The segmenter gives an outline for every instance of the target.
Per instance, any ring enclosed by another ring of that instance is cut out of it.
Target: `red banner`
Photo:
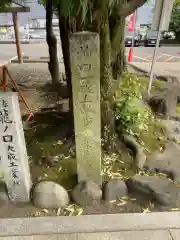
[[[128,31],[131,32],[135,29],[135,13],[132,13],[132,14],[128,16]]]

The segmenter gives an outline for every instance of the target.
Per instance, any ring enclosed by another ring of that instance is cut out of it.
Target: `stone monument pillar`
[[[20,111],[18,97],[17,93],[8,92],[6,93],[1,93],[0,96],[0,139],[1,137],[0,144],[0,159],[4,174],[4,179],[7,186],[10,201],[13,203],[26,203],[30,201],[31,180],[27,154],[24,136],[23,126],[22,124]]]
[[[70,39],[70,51],[71,65],[72,83],[73,97],[74,117],[75,127],[76,149],[78,181],[86,181],[91,180],[97,183],[97,184],[101,184],[101,126],[100,103],[100,58],[99,39],[99,35],[95,33],[87,32],[79,32],[72,35]]]

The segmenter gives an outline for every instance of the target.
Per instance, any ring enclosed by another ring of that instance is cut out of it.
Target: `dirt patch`
[[[45,63],[31,63],[17,64],[13,63],[15,64],[9,64],[8,69],[13,79],[17,84],[30,109],[34,112],[37,112],[41,107],[45,107],[48,105],[55,103],[55,101],[59,101],[60,99],[59,94],[61,87],[65,88],[64,83],[64,72],[63,67],[61,70],[60,68],[61,74],[61,79],[60,85],[58,90],[57,88],[57,92],[51,91],[50,87],[45,89],[48,91],[44,91],[44,86],[52,84],[51,83],[51,78],[48,69],[48,65]],[[19,97],[20,102],[20,106],[22,115],[23,115],[29,112],[22,101],[21,97]],[[16,91],[13,87],[11,82],[9,78],[8,80],[8,91]],[[62,88],[61,92],[65,91]],[[47,100],[48,98],[48,102],[47,104]]]

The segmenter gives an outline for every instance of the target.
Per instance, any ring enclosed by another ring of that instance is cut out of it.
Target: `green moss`
[[[131,153],[130,150],[122,148],[120,153],[117,155],[114,154],[110,155],[105,155],[103,158],[103,162],[102,166],[103,172],[103,181],[107,181],[112,178],[116,178],[127,179],[133,176],[137,171],[136,166],[135,164]]]
[[[160,148],[164,143],[164,136],[162,132],[160,127],[154,122],[155,123],[150,124],[147,132],[140,132],[138,139],[142,144],[146,150],[150,151],[151,152],[155,151],[160,149]]]
[[[65,146],[57,143],[61,138],[63,130],[63,124],[61,128],[59,125],[53,126],[52,125],[48,126],[38,125],[38,126],[28,130],[24,133],[26,138],[28,155],[31,156],[32,161],[31,166],[31,170],[32,178],[34,182],[41,180],[49,180],[54,181],[59,183],[67,189],[71,189],[75,186],[77,182],[77,178],[76,173],[77,175],[76,164],[76,159],[69,156],[69,152]],[[64,158],[60,159],[58,163],[54,167],[49,166],[47,161],[49,157],[57,156],[59,155],[64,156]]]
[[[179,102],[176,106],[176,113],[179,114],[180,114],[180,106]]]
[[[153,151],[158,149],[161,145],[162,140],[163,136],[161,129],[158,125],[149,106],[142,100],[141,90],[146,88],[147,86],[148,79],[144,77],[138,77],[131,75],[125,74],[123,81],[120,85],[119,91],[116,99],[117,107],[117,124],[118,122],[117,130],[121,135],[124,131],[136,137],[139,142],[149,151]],[[160,89],[164,83],[156,79],[155,78],[153,88]]]
[[[152,91],[155,90],[160,90],[164,87],[165,83],[166,82],[157,79],[153,79],[152,86]],[[149,78],[145,76],[139,76],[141,77],[137,77],[137,82],[140,84],[142,88],[147,89],[149,80]]]
[[[31,167],[31,171],[33,182],[34,182],[42,180],[47,180],[54,181],[60,184],[66,188],[68,190],[72,189],[77,183],[77,176],[76,163],[76,159],[72,158],[71,158],[60,161],[59,164],[57,166],[48,168],[42,165],[41,166],[34,164],[33,163]]]

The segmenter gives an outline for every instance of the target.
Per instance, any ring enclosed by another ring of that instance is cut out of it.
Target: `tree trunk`
[[[52,17],[53,19],[53,7],[52,0],[48,0],[47,2],[46,9],[46,31],[47,35],[46,38],[49,50],[49,54],[50,60],[48,64],[48,65],[52,80],[52,84],[55,85],[59,84],[60,80],[59,63],[57,55],[57,40],[53,32]]]
[[[144,5],[147,1],[148,0],[126,0],[126,2],[122,5],[120,7],[119,11],[119,15],[122,16],[126,17],[136,11],[137,8],[139,8]]]
[[[63,16],[59,16],[59,24],[60,34],[62,50],[64,63],[65,69],[66,78],[68,91],[68,95],[71,100],[72,98],[72,92],[71,75],[70,61],[69,44],[69,34],[70,30],[68,20]]]
[[[124,3],[125,5],[126,0],[121,0],[118,5],[117,8],[116,7],[111,15],[110,20],[111,41],[111,52],[112,50],[111,57],[112,65],[113,77],[117,80],[120,78],[125,70],[126,66],[125,52],[124,37],[125,23],[125,19],[123,16],[119,16],[119,12],[118,11],[121,7]]]
[[[100,58],[101,72],[101,97],[102,105],[101,103],[102,117],[102,126],[103,144],[105,149],[109,151],[114,151],[116,144],[116,134],[115,121],[114,100],[114,95],[113,80],[112,76],[111,59],[111,47],[110,34],[109,27],[108,10],[107,12],[100,30],[100,50],[101,54]]]
[[[70,65],[70,61],[69,42],[69,36],[70,32],[69,19],[67,19],[63,16],[62,15],[60,16],[59,14],[59,25],[61,42],[63,57],[65,69],[66,78],[68,94],[69,102],[69,116],[70,126],[68,135],[71,136],[73,135],[74,129],[74,121],[73,108],[72,89],[71,69]]]

